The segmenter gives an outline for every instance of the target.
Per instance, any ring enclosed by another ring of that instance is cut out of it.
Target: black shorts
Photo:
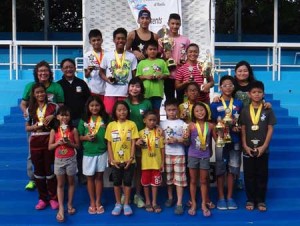
[[[125,170],[123,167],[119,168],[119,169],[113,166],[112,171],[113,185],[116,186],[121,186],[122,184],[127,187],[131,187],[132,183],[133,176],[134,172],[135,165],[133,164],[132,164]]]

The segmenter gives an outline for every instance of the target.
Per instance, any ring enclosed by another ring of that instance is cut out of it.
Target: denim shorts
[[[188,168],[196,169],[200,169],[209,170],[210,168],[210,159],[208,158],[202,158],[188,157]]]
[[[230,143],[225,145],[225,147],[221,148],[216,147],[215,151],[216,155],[216,175],[218,176],[223,175],[227,172],[231,173],[235,175],[238,175],[240,171],[241,159],[241,155],[240,144],[238,143],[232,144],[234,143]]]

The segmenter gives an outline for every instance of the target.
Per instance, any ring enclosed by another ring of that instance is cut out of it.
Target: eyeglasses
[[[49,70],[47,69],[41,69],[37,70],[38,73],[49,72]]]
[[[221,85],[221,88],[234,88],[234,85]]]
[[[75,66],[66,66],[62,68],[63,70],[70,69],[75,69]]]

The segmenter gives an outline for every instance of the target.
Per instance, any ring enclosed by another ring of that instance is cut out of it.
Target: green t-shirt
[[[136,123],[138,130],[139,131],[143,129],[144,129],[145,126],[143,121],[144,113],[147,111],[152,110],[152,105],[150,101],[146,99],[141,102],[138,104],[132,104],[129,99],[125,99],[126,103],[129,105],[130,111],[130,120],[131,120]]]
[[[84,151],[83,150],[83,155],[86,156],[95,156],[100,155],[107,151],[107,143],[105,139],[104,138],[105,134],[106,126],[107,125],[103,124],[99,127],[99,129],[95,136],[95,140],[93,142],[87,141],[83,141],[82,143]],[[89,133],[89,131],[88,126],[85,126],[86,122],[85,122],[81,119],[78,125],[78,130],[79,136],[84,136]]]
[[[51,82],[50,86],[46,88],[46,91],[48,99],[49,102],[58,103],[64,103],[64,95],[63,90],[60,84],[53,82]],[[22,100],[27,101],[29,101],[30,97],[30,95],[33,85],[37,83],[35,82],[31,82],[26,85],[23,93]]]
[[[140,61],[137,67],[136,77],[137,76],[142,76],[152,75],[156,73],[160,73],[164,75],[169,75],[170,73],[167,66],[166,62],[163,60],[158,58],[154,60],[147,59]],[[145,89],[145,98],[155,97],[159,97],[163,98],[164,94],[164,81],[162,80],[144,80],[143,82]]]

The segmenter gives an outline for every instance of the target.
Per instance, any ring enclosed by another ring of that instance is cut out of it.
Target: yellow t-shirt
[[[109,123],[106,129],[105,138],[106,139],[111,143],[114,160],[118,162],[124,162],[129,160],[130,159],[131,151],[131,147],[133,140],[139,138],[138,131],[136,125],[133,121],[127,120],[126,121],[122,123],[115,121]]]
[[[164,140],[162,134],[156,129],[150,130],[147,128],[143,129],[139,133],[140,138],[143,139],[143,144],[141,148],[142,154],[142,165],[141,169],[143,170],[154,169],[160,169],[162,162],[161,149],[165,148],[164,147]]]

